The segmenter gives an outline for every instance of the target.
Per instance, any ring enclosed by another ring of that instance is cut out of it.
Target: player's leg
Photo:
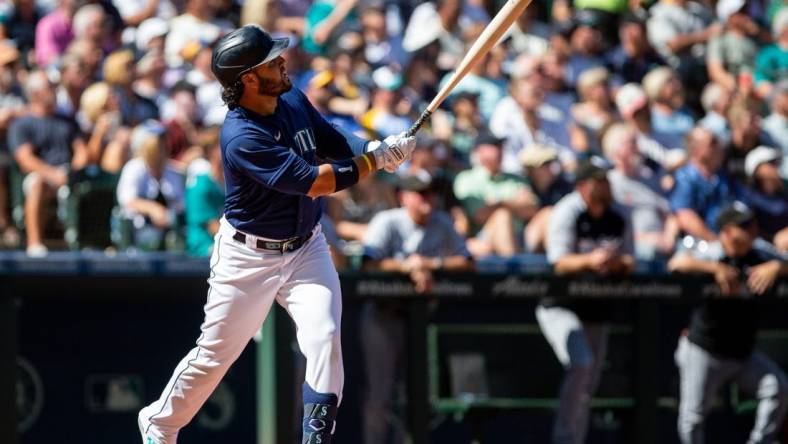
[[[286,255],[283,270],[284,283],[279,292],[278,301],[289,313],[296,325],[299,346],[307,361],[304,388],[304,399],[303,442],[310,444],[327,444],[331,442],[337,409],[341,399],[344,376],[340,338],[342,301],[338,275],[333,266],[328,246],[322,233],[318,232],[304,247],[292,254]]]
[[[579,416],[576,421],[578,429],[576,437],[577,442],[585,442],[589,419],[590,409],[590,402],[594,395],[601,379],[602,371],[604,367],[604,362],[606,358],[609,332],[609,326],[606,324],[585,324],[584,329],[586,340],[591,351],[592,362],[590,367],[590,381],[587,387],[587,398],[589,405],[579,412]]]
[[[680,380],[680,400],[678,418],[678,433],[682,444],[704,444],[704,422],[710,408],[713,397],[722,384],[734,377],[736,373],[740,368],[740,364],[735,361],[719,359],[701,347],[688,340],[686,336],[681,336],[674,358],[679,370]]]
[[[365,392],[365,401],[363,413],[364,419],[364,443],[385,443],[388,435],[390,422],[392,393],[396,382],[397,364],[404,348],[404,319],[384,306],[377,302],[368,302],[363,308],[361,318],[361,341],[367,377],[367,386]]]
[[[159,399],[142,410],[139,415],[139,422],[144,436],[150,436],[158,444],[173,444],[177,438],[178,431],[190,421],[214,390],[232,363],[236,360],[267,315],[280,285],[279,274],[281,255],[263,259],[261,254],[237,242],[220,232],[211,260],[210,288],[204,309],[205,317],[196,346],[179,363]]]
[[[744,364],[738,381],[742,390],[758,399],[755,421],[748,443],[752,444],[771,443],[778,439],[778,433],[785,417],[788,400],[788,381],[784,372],[767,355],[755,351]]]
[[[575,313],[563,307],[548,307],[538,306],[536,316],[540,329],[566,371],[559,393],[559,406],[553,430],[553,444],[578,444],[583,442],[586,425],[580,423],[587,420],[591,389],[594,378],[595,360],[582,323]]]

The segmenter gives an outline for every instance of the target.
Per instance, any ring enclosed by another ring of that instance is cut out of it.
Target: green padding
[[[275,333],[275,317],[272,310],[262,327],[262,340],[258,343],[257,364],[257,392],[258,406],[257,419],[257,444],[277,444],[276,418],[277,414],[276,389],[276,377],[275,346],[276,342]]]

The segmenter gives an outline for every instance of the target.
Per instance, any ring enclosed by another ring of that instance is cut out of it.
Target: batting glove
[[[377,167],[390,173],[394,173],[402,163],[409,159],[415,148],[416,142],[415,137],[405,137],[405,133],[401,133],[400,135],[388,137],[371,148],[370,152],[374,155]]]

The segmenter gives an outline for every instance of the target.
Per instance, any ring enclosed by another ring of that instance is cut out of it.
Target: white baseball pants
[[[776,440],[788,406],[788,381],[780,367],[765,355],[756,351],[745,361],[732,360],[716,356],[690,341],[686,336],[681,336],[674,357],[680,373],[680,400],[678,422],[679,436],[683,444],[705,444],[704,423],[715,393],[722,385],[732,380],[736,380],[743,391],[756,397],[758,401],[754,424],[747,444],[771,444]]]
[[[179,363],[159,399],[142,410],[138,417],[143,434],[157,440],[158,444],[175,444],[179,430],[188,424],[216,387],[232,363],[237,359],[252,337],[260,328],[275,300],[286,309],[296,325],[298,344],[307,361],[305,381],[317,392],[335,394],[341,399],[344,374],[340,338],[341,314],[341,298],[339,278],[331,260],[328,246],[318,224],[310,240],[298,250],[284,254],[268,254],[232,239],[235,230],[222,218],[211,259],[210,288],[204,309],[205,317],[196,346]]]
[[[536,310],[536,318],[543,334],[561,363],[565,369],[565,375],[560,389],[558,410],[553,428],[552,439],[553,444],[581,444],[585,442],[590,410],[590,402],[598,385],[606,355],[609,327],[605,324],[584,324],[573,311],[560,307],[544,307],[540,305]]]

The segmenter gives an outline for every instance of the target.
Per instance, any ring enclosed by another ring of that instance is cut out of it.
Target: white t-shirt
[[[160,191],[165,199],[169,210],[175,213],[181,213],[184,208],[185,189],[183,176],[168,165],[159,181],[151,175],[143,160],[137,157],[126,163],[121,172],[117,188],[117,199],[123,210],[124,215],[133,220],[136,227],[144,226],[144,218],[137,213],[124,207],[131,201],[138,198],[152,200],[156,200]]]
[[[200,20],[188,13],[185,13],[170,20],[170,31],[167,36],[165,44],[165,56],[168,66],[175,67],[182,65],[183,61],[180,52],[186,45],[192,42],[209,41],[215,40],[219,36],[221,29],[218,23]]]
[[[492,133],[497,137],[504,139],[502,167],[503,171],[515,174],[522,174],[522,168],[519,158],[519,153],[536,143],[557,149],[561,163],[568,163],[574,160],[575,154],[569,142],[569,136],[566,126],[569,116],[558,108],[545,103],[537,111],[540,128],[533,132],[526,126],[523,110],[511,96],[507,96],[499,101],[491,117],[489,126]]]

